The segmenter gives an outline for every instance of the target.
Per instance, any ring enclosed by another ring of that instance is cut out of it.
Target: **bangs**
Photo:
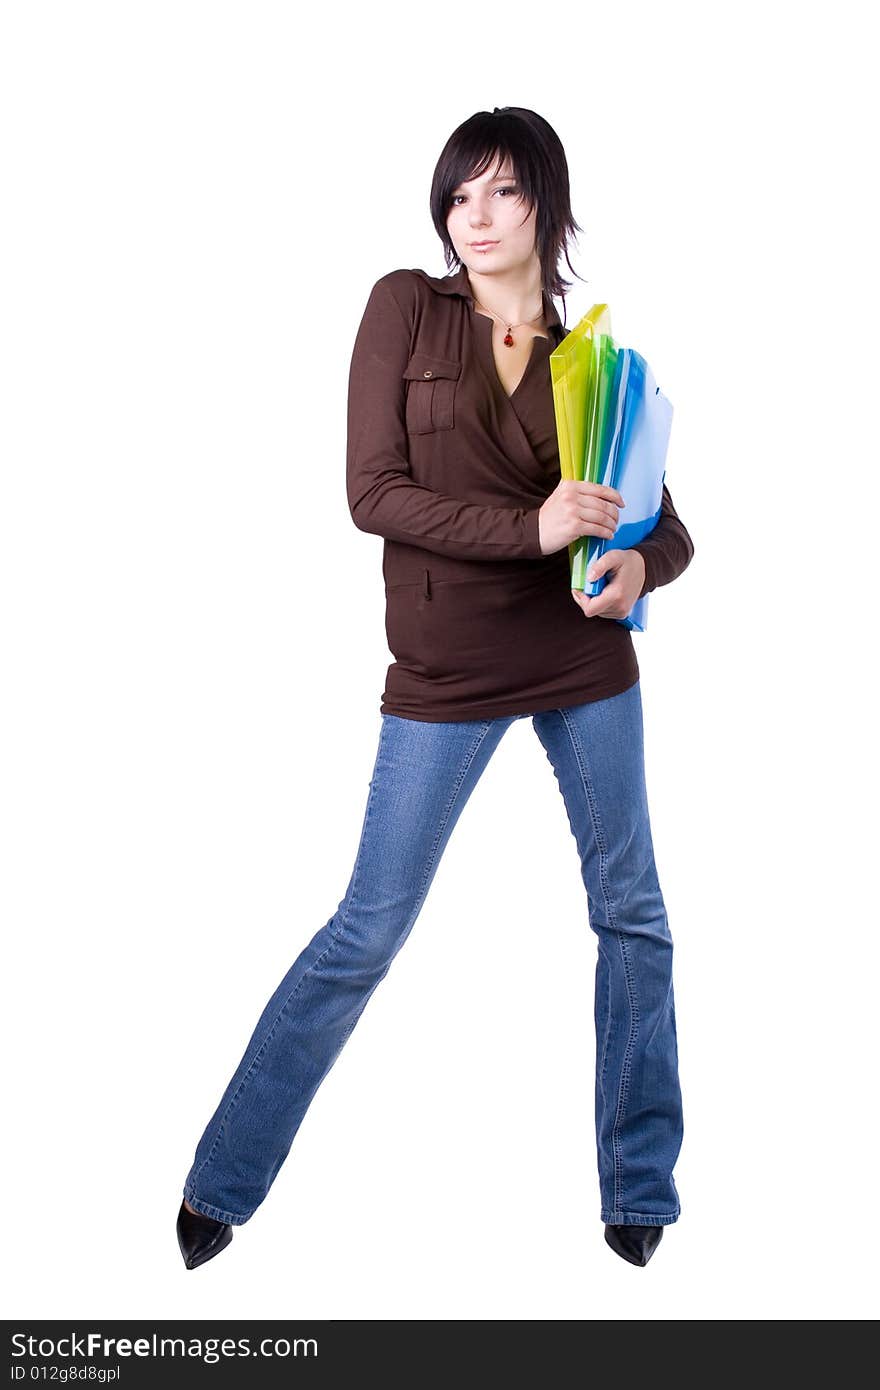
[[[450,156],[441,176],[439,198],[448,213],[455,190],[462,184],[472,182],[491,170],[494,177],[501,177],[501,169],[508,168],[510,177],[516,181],[530,210],[537,203],[535,181],[528,164],[527,151],[517,147],[518,141],[508,138],[497,139],[478,145],[471,141],[462,141],[460,146],[450,151]]]

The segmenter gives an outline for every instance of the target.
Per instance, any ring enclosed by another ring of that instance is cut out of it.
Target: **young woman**
[[[559,277],[558,260],[574,230],[566,159],[557,135],[543,118],[525,108],[475,114],[450,136],[434,172],[430,211],[453,273],[439,278],[420,270],[395,269],[374,283],[356,338],[348,383],[347,496],[355,525],[383,537],[387,638],[393,655],[380,708],[382,729],[349,888],[334,914],[305,947],[268,1002],[195,1153],[178,1218],[178,1241],[188,1269],[217,1255],[264,1200],[313,1098],[419,915],[448,839],[491,755],[514,720],[530,717],[558,781],[577,849],[598,949],[595,1002],[596,1052],[595,1110],[601,1215],[608,1243],[624,1260],[643,1266],[680,1210],[673,1172],[682,1138],[670,933],[654,860],[645,784],[639,672],[630,631],[619,622],[640,595],[674,580],[690,562],[694,547],[665,487],[661,515],[651,535],[630,550],[607,550],[597,565],[607,582],[600,596],[588,599],[570,588],[568,544],[588,534],[612,539],[625,501],[613,487],[561,480],[548,357],[567,332],[551,300],[570,284]]]

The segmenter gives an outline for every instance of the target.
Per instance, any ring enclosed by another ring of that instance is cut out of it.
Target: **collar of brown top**
[[[467,275],[467,268],[463,263],[457,272],[443,277],[435,277],[420,269],[414,269],[414,272],[424,279],[436,292],[451,295],[458,295],[468,300],[473,308],[474,301]],[[558,328],[563,334],[568,331],[563,326],[552,299],[546,292],[542,291],[545,320],[548,328]]]

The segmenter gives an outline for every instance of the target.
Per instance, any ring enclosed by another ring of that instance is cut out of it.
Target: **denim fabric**
[[[653,854],[644,772],[641,692],[639,681],[620,694],[575,706],[487,720],[430,723],[384,714],[356,860],[346,893],[334,914],[305,947],[268,1001],[239,1064],[201,1138],[183,1192],[195,1210],[232,1225],[246,1222],[265,1198],[285,1158],[312,1099],[416,921],[453,828],[504,733],[517,718],[530,717],[558,781],[577,848],[591,926],[598,939],[595,997],[596,1057],[595,1112],[601,1219],[607,1224],[671,1224],[681,1212],[673,1172],[683,1135],[672,975],[673,947]]]

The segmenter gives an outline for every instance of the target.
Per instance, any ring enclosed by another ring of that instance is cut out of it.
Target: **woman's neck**
[[[468,269],[467,278],[476,302],[484,309],[492,312],[507,324],[536,323],[544,319],[544,307],[540,271],[483,276]]]

